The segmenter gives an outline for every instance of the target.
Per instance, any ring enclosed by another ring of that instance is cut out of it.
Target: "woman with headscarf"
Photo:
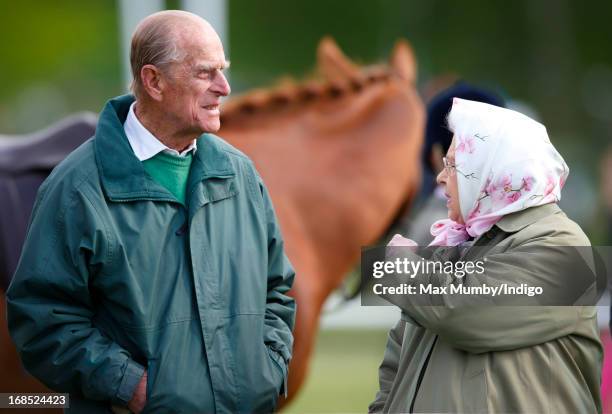
[[[486,255],[484,272],[459,276],[442,272],[423,272],[414,279],[440,287],[458,284],[463,286],[492,285],[540,285],[546,293],[542,297],[523,299],[506,296],[498,298],[454,295],[395,295],[387,299],[401,308],[401,319],[390,332],[384,358],[379,370],[379,390],[368,412],[539,413],[601,413],[600,385],[602,354],[594,306],[551,306],[579,304],[594,283],[586,274],[597,266],[580,255],[570,254],[571,246],[590,246],[590,242],[579,226],[567,217],[557,206],[569,169],[550,141],[544,126],[517,112],[487,104],[455,98],[448,119],[448,125],[454,136],[437,181],[446,187],[448,218],[433,223],[431,230],[435,250],[429,259],[451,256],[450,251],[459,251],[459,259],[477,261]],[[402,255],[413,261],[423,261],[411,240],[396,235],[388,246],[403,246]]]
[[[504,99],[493,91],[463,81],[459,81],[432,98],[428,104],[426,113],[427,117],[422,155],[422,184],[419,196],[412,204],[411,214],[400,222],[400,228],[405,228],[410,238],[420,244],[425,244],[431,239],[429,230],[432,222],[446,215],[446,201],[442,185],[436,183],[436,176],[443,169],[442,158],[449,148],[452,140],[452,132],[447,128],[446,119],[451,108],[454,97],[474,101],[482,102],[501,107],[507,107]]]

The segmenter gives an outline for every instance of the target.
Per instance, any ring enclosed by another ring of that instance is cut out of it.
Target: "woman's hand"
[[[395,234],[388,244],[387,246],[396,247],[409,247],[411,251],[416,251],[418,247],[418,244],[412,240],[404,237],[399,234]]]

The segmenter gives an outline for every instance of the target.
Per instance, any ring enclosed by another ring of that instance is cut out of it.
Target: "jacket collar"
[[[496,223],[496,226],[503,231],[509,233],[514,233],[535,222],[543,218],[561,211],[561,210],[556,203],[550,203],[539,206],[528,208],[527,209],[512,213],[505,216]]]
[[[194,153],[197,149],[196,140],[194,139],[187,148],[180,152],[170,148],[160,141],[140,122],[135,113],[135,106],[136,102],[132,102],[127,117],[124,123],[124,130],[133,152],[140,161],[144,161],[154,157],[161,152],[165,152],[170,153],[176,156],[184,156],[193,150]]]
[[[94,147],[96,161],[100,174],[102,185],[108,197],[114,201],[122,201],[138,199],[161,200],[173,201],[173,196],[149,176],[129,145],[123,126],[131,105],[135,99],[133,95],[124,95],[109,100],[104,107],[100,115],[94,138]],[[194,155],[190,174],[188,192],[191,192],[191,186],[203,180],[214,177],[221,178],[229,178],[236,175],[228,155],[221,147],[217,138],[210,134],[204,134],[197,139],[198,150]]]
[[[482,250],[471,249],[474,247],[492,246],[497,244],[507,237],[509,233],[514,233],[550,215],[558,213],[562,211],[555,202],[543,205],[529,208],[506,215],[501,219],[488,231],[482,234],[472,242],[470,247],[464,253],[463,260],[471,259],[475,255],[482,254]]]

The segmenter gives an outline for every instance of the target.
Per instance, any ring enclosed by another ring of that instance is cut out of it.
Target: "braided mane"
[[[221,119],[224,126],[228,125],[238,118],[242,120],[262,114],[269,114],[289,109],[304,107],[318,102],[334,100],[353,94],[359,94],[372,85],[388,82],[394,74],[390,68],[384,65],[377,65],[365,68],[355,76],[342,80],[336,80],[316,79],[298,83],[291,79],[285,79],[276,86],[269,89],[256,89],[246,94],[232,99],[223,104]]]

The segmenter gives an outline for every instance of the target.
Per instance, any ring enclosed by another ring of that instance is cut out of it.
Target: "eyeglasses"
[[[443,157],[443,164],[446,171],[448,175],[449,175],[453,174],[456,170],[456,166],[455,164],[451,164],[446,157]]]

